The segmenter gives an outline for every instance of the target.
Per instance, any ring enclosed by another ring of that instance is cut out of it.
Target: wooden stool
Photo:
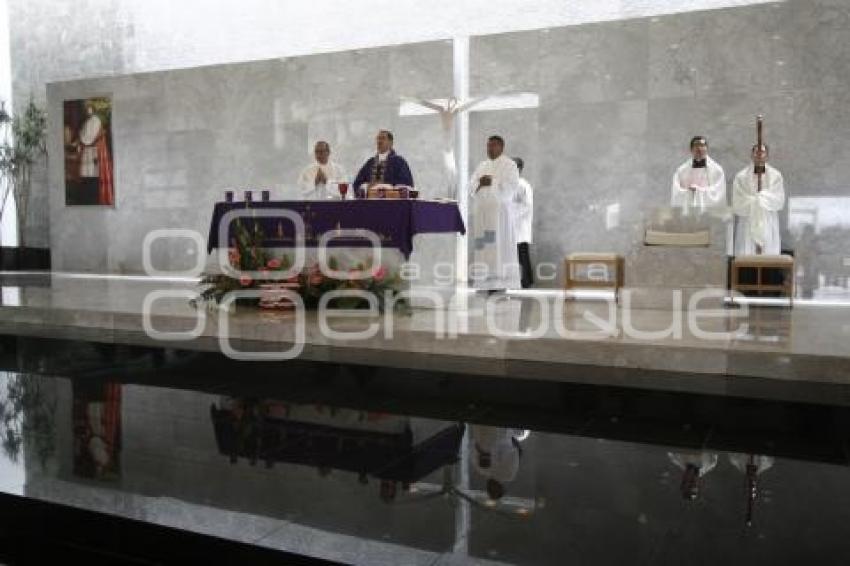
[[[624,257],[611,253],[575,253],[568,256],[565,260],[565,274],[564,289],[568,290],[578,287],[601,288],[612,288],[617,297],[619,289],[623,286],[624,270]],[[583,267],[586,272],[586,276],[581,276],[580,272]],[[597,271],[601,271],[601,277],[594,276]]]
[[[789,299],[791,306],[793,306],[794,287],[794,257],[787,255],[749,255],[735,257],[732,261],[731,290],[740,292],[749,291],[761,294],[766,292],[777,293]],[[782,274],[782,284],[764,282],[764,273],[771,270]],[[741,283],[741,270],[753,269],[756,275],[754,283]]]

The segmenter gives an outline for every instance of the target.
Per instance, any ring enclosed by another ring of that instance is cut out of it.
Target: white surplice
[[[512,482],[518,474],[521,458],[521,451],[517,440],[526,432],[521,429],[517,429],[479,425],[471,425],[471,440],[470,444],[471,452],[471,461],[474,469],[485,478],[491,478],[503,483]],[[483,453],[490,457],[488,466],[482,468],[480,457]]]
[[[92,114],[86,120],[82,126],[79,133],[79,140],[82,146],[80,161],[80,177],[99,177],[99,169],[97,161],[97,148],[95,144],[102,129],[102,123],[100,119],[96,114]]]
[[[339,165],[332,161],[328,161],[325,165],[315,162],[303,169],[298,180],[298,184],[304,199],[326,199],[330,196],[335,196],[328,193],[326,183],[316,184],[315,180],[319,170],[322,170],[328,183],[333,182],[348,181],[344,169]]]
[[[725,173],[720,165],[709,157],[706,157],[706,168],[693,168],[691,158],[681,165],[674,174],[671,186],[671,206],[681,208],[685,211],[705,212],[708,208],[723,207],[727,206]],[[690,186],[695,186],[697,190],[691,191]]]
[[[785,200],[784,182],[781,173],[773,167],[766,165],[762,181],[762,191],[757,191],[757,177],[752,166],[745,168],[736,175],[733,183],[732,208],[736,218],[735,255],[751,255],[756,253],[756,245],[761,246],[763,254],[774,255],[781,254],[781,242],[778,212],[784,208]]]
[[[515,205],[516,221],[515,225],[517,241],[519,243],[532,243],[533,199],[533,189],[526,179],[520,177],[517,194],[514,201]]]
[[[752,463],[756,468],[756,473],[760,474],[773,467],[775,461],[773,457],[762,455],[755,455],[751,457],[749,454],[737,453],[733,453],[729,454],[729,462],[739,471],[746,474],[748,464]]]
[[[519,175],[517,166],[513,160],[503,155],[493,160],[485,160],[477,167],[470,180],[471,210],[473,249],[473,262],[470,268],[470,279],[473,288],[490,290],[507,289],[515,289],[520,287],[520,277],[517,253],[517,240],[515,228],[515,201],[519,186]],[[492,184],[478,189],[481,177],[487,175],[492,176]]]
[[[712,471],[716,466],[718,462],[718,453],[702,451],[689,451],[687,452],[667,452],[668,459],[679,468],[685,470],[689,464],[695,467],[699,470],[699,476],[701,477]]]

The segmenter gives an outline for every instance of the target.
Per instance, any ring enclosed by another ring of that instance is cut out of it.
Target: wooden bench
[[[624,276],[624,260],[622,256],[610,253],[575,253],[568,256],[565,260],[565,272],[564,289],[568,290],[580,287],[585,288],[608,288],[613,289],[616,297],[623,284]]]
[[[794,258],[789,255],[749,255],[735,257],[732,261],[731,286],[732,291],[750,292],[760,295],[764,293],[779,293],[779,296],[788,298],[792,307],[794,292]],[[752,282],[742,282],[742,274],[743,270],[753,270],[755,276]],[[771,272],[782,274],[782,279],[779,283],[766,280],[765,274]]]

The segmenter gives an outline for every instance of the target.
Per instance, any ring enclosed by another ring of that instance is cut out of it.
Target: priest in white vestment
[[[685,211],[705,212],[712,208],[727,207],[727,202],[725,174],[721,166],[708,156],[708,147],[706,138],[696,135],[690,142],[691,157],[677,169],[673,177],[671,188],[671,206],[681,208]]]
[[[779,255],[781,251],[780,227],[778,213],[784,208],[785,200],[784,181],[781,173],[767,163],[768,153],[767,146],[758,147],[754,146],[752,150],[753,165],[742,170],[735,177],[733,183],[732,208],[736,218],[735,239],[735,256],[756,254]],[[762,189],[758,191],[758,172],[762,175]]]
[[[506,484],[512,482],[518,474],[522,453],[519,443],[529,435],[527,430],[479,425],[470,425],[471,440],[470,445],[472,466],[479,474],[487,480],[486,489],[491,499],[498,500],[504,495]]]
[[[330,160],[330,145],[325,141],[317,141],[314,148],[315,162],[305,167],[299,176],[298,183],[304,199],[326,199],[332,196],[327,189],[327,185],[331,182],[347,181],[345,173],[341,166]]]
[[[504,154],[504,140],[499,136],[491,136],[487,142],[487,159],[477,167],[470,180],[471,210],[473,249],[473,262],[469,269],[472,288],[494,291],[520,288],[519,266],[517,262],[517,240],[515,228],[515,201],[519,187],[519,173],[516,163]]]

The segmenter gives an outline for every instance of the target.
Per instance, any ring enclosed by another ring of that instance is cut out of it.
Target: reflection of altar
[[[425,288],[431,290],[453,290],[456,277],[456,234],[465,234],[465,227],[456,202],[389,199],[353,200],[250,202],[218,202],[214,207],[208,238],[208,253],[218,249],[220,264],[226,263],[226,249],[232,245],[237,218],[247,228],[260,227],[266,247],[276,254],[294,257],[293,248],[302,240],[307,264],[318,261],[318,246],[325,244],[338,269],[344,270],[370,264],[376,252],[371,248],[378,243],[381,264],[396,273],[404,263],[413,264],[405,272],[412,289]],[[294,216],[303,221],[303,239],[296,236]]]
[[[269,468],[277,462],[314,466],[323,474],[335,469],[357,473],[366,482],[370,476],[385,482],[413,483],[442,467],[456,462],[463,433],[462,426],[433,420],[314,405],[289,403],[270,399],[254,400],[223,398],[219,407],[211,406],[211,413],[218,449],[235,463],[240,458],[247,458],[251,462],[263,461]]]

